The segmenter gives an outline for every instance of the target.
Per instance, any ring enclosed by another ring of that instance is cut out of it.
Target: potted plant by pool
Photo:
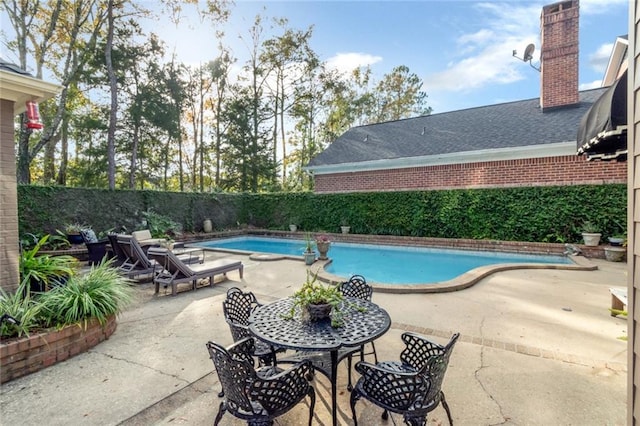
[[[582,235],[584,242],[585,246],[598,246],[600,241],[601,235],[597,226],[593,222],[589,221],[584,221],[582,229]]]
[[[310,265],[314,263],[315,261],[315,252],[313,248],[313,242],[311,238],[310,234],[307,233],[305,239],[305,249],[303,253],[306,265]]]
[[[315,242],[319,253],[319,260],[326,260],[328,259],[327,254],[329,250],[331,242],[328,236],[326,235],[318,235]]]
[[[341,221],[341,226],[340,226],[342,234],[348,234],[350,231],[350,227],[346,218],[342,218]]]
[[[289,221],[289,228],[291,232],[296,232],[297,230],[297,224],[299,221],[297,217],[291,217]]]

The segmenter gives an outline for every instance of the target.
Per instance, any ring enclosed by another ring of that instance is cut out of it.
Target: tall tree
[[[21,116],[21,126],[18,143],[18,155],[17,178],[20,183],[30,183],[30,164],[35,157],[54,137],[65,111],[68,86],[76,78],[79,71],[84,65],[97,40],[106,17],[106,0],[80,0],[70,1],[56,0],[40,1],[22,0],[16,1],[0,0],[0,5],[7,14],[16,34],[14,45],[17,49],[21,67],[28,70],[30,59],[35,66],[37,78],[42,78],[44,66],[50,68],[63,87],[57,103],[56,113],[50,125],[41,132],[37,141],[31,143],[32,131],[25,126],[25,116]]]
[[[272,110],[264,102],[264,94],[266,81],[269,76],[269,68],[263,63],[262,54],[262,39],[263,29],[261,16],[257,15],[252,26],[249,31],[250,35],[249,58],[244,68],[245,71],[248,75],[248,85],[250,92],[250,116],[251,124],[250,128],[251,132],[249,140],[250,147],[250,151],[256,155],[250,162],[250,190],[257,193],[259,184],[261,172],[261,159],[258,155],[262,146],[265,142],[265,137],[268,133],[267,128],[267,120],[273,116]],[[273,174],[268,177],[273,180]]]
[[[429,115],[432,109],[426,105],[427,94],[421,90],[423,83],[415,73],[411,73],[407,66],[402,65],[394,68],[389,74],[385,74],[383,78],[377,85],[375,90],[377,101],[377,106],[374,117],[372,117],[374,122],[397,120],[418,115]]]
[[[116,169],[115,162],[115,143],[117,120],[118,99],[117,92],[117,82],[112,59],[113,42],[114,34],[114,0],[108,0],[107,9],[107,36],[104,53],[107,72],[109,82],[111,106],[109,116],[109,124],[107,140],[108,175],[109,189],[115,189],[115,173]]]
[[[223,119],[223,113],[229,85],[229,73],[231,66],[235,61],[231,56],[228,50],[220,46],[220,52],[219,57],[207,64],[210,77],[213,83],[214,92],[212,95],[214,99],[211,106],[214,119],[213,135],[214,139],[215,173],[214,186],[219,188],[221,184],[221,151],[223,139],[224,126]]]
[[[273,137],[273,161],[277,163],[277,141],[280,140],[282,155],[282,181],[286,182],[287,166],[287,150],[285,114],[299,101],[295,98],[296,86],[300,84],[305,77],[305,68],[315,68],[319,63],[317,56],[310,46],[310,40],[312,36],[312,26],[305,31],[294,30],[286,27],[289,22],[285,19],[279,19],[274,22],[284,29],[284,34],[265,41],[262,56],[262,61],[267,64],[272,72],[273,82],[267,80],[271,94],[274,114]]]

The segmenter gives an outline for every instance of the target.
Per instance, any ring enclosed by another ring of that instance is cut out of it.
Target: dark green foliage
[[[25,186],[19,186],[20,232],[37,232],[50,229],[67,222],[80,221],[89,224],[96,231],[112,228],[138,229],[144,213],[151,210],[180,224],[185,232],[202,231],[203,219],[211,219],[216,229],[230,229],[242,224],[261,228],[287,230],[291,218],[295,217],[300,231],[340,232],[340,225],[346,222],[351,228],[351,233],[519,241],[580,243],[582,225],[587,219],[600,228],[603,238],[624,233],[626,229],[627,185],[598,185],[419,191],[319,194],[309,192],[287,193],[269,193],[213,194],[146,191],[113,191],[90,189]]]
[[[20,255],[19,264],[19,269],[21,284],[27,286],[31,284],[43,290],[47,290],[57,283],[65,280],[75,274],[78,264],[77,259],[69,255],[55,256],[39,254],[40,249],[47,243],[49,235],[44,235],[35,246],[29,249],[23,249]]]
[[[128,279],[122,277],[116,268],[110,267],[109,261],[104,261],[96,266],[92,266],[90,271],[84,274],[74,276],[64,286],[60,286],[39,296],[38,302],[42,305],[41,314],[46,325],[60,327],[71,324],[80,323],[86,326],[86,322],[92,318],[97,319],[101,325],[105,323],[110,316],[121,312],[123,308],[133,300],[133,291]]]

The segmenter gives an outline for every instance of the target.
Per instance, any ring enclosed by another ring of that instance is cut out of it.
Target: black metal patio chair
[[[287,370],[280,371],[271,367],[266,367],[255,370],[253,363],[254,338],[248,337],[237,342],[225,349],[217,343],[209,341],[206,345],[218,375],[224,394],[224,399],[221,403],[214,422],[214,426],[218,424],[226,411],[239,418],[247,421],[248,425],[261,426],[273,424],[273,419],[286,413],[306,397],[310,397],[309,420],[309,426],[311,426],[315,403],[315,391],[306,378],[313,375],[313,367],[310,361],[306,360],[297,363]]]
[[[413,426],[426,425],[427,414],[441,404],[445,410],[450,424],[453,424],[451,414],[442,389],[442,385],[453,347],[459,337],[459,333],[454,334],[445,346],[430,341],[416,333],[406,332],[401,336],[406,348],[400,353],[400,361],[381,362],[374,364],[361,361],[356,364],[355,369],[362,375],[351,394],[350,401],[354,425],[357,426],[355,405],[361,397],[384,409],[382,418],[387,420],[389,411],[403,415],[404,422]]]
[[[349,280],[341,283],[339,287],[342,294],[347,297],[351,297],[371,301],[373,292],[373,288],[367,283],[365,278],[361,275],[352,275]],[[378,360],[374,342],[370,342],[372,348],[370,352],[365,352],[364,344],[360,349],[360,361],[364,360],[365,355],[374,355],[374,362],[377,364]],[[352,362],[352,358],[354,354],[350,354],[347,359],[348,365],[348,391],[352,390],[351,372]]]
[[[252,312],[261,305],[255,296],[252,292],[244,292],[240,289],[236,287],[232,287],[227,292],[226,298],[223,302],[223,311],[225,319],[229,326],[234,341],[237,342],[244,338],[252,336],[249,330],[249,318]],[[259,365],[276,365],[276,352],[284,352],[283,348],[275,348],[259,340],[255,341],[255,349],[254,354],[259,360]]]

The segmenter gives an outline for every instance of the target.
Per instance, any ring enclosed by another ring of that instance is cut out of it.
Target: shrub
[[[19,270],[21,282],[21,287],[23,283],[26,289],[30,289],[30,284],[39,287],[40,291],[47,291],[55,284],[65,280],[75,274],[78,264],[77,259],[69,255],[55,256],[37,254],[40,250],[48,241],[50,235],[44,235],[33,248],[21,252],[19,263]]]
[[[87,321],[92,318],[97,319],[103,325],[109,317],[118,313],[133,300],[133,290],[128,279],[121,276],[115,268],[110,267],[111,261],[106,260],[92,267],[88,273],[72,277],[64,286],[57,287],[39,296],[39,301],[42,305],[42,313],[45,324],[49,326],[62,327],[69,324],[82,323],[86,326]]]

